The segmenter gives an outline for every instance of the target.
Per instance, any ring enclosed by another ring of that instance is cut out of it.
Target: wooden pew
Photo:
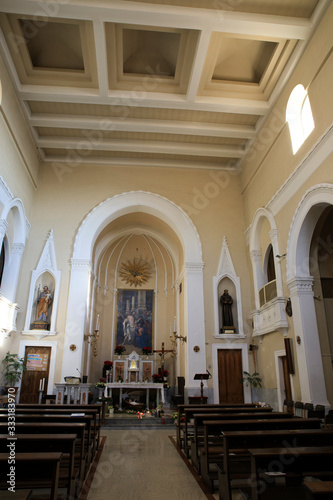
[[[76,447],[75,462],[79,469],[79,478],[82,483],[89,469],[87,441],[85,439],[86,425],[83,423],[70,422],[72,423],[38,422],[16,422],[15,426],[16,434],[76,434],[78,447]],[[8,424],[0,421],[0,434],[8,434]]]
[[[223,437],[222,433],[229,431],[267,430],[288,429],[321,429],[321,419],[306,419],[293,417],[289,419],[268,419],[262,418],[255,420],[233,420],[235,421],[221,420],[211,421],[207,420],[203,422],[204,428],[204,437],[203,450],[200,456],[200,467],[202,480],[212,493],[214,489],[214,481],[218,476],[215,464],[222,460],[221,455],[223,451]]]
[[[241,404],[201,404],[197,405],[183,404],[178,405],[177,409],[178,409],[177,425],[176,430],[177,428],[177,446],[182,449],[183,447],[183,440],[182,433],[184,426],[184,416],[185,416],[184,412],[185,408],[197,410],[206,409],[229,408],[251,407],[255,407],[256,405],[252,403],[243,403]]]
[[[258,500],[264,498],[272,498],[272,492],[275,496],[273,498],[283,498],[287,491],[289,485],[297,488],[297,479],[300,492],[303,476],[315,475],[333,478],[332,464],[333,456],[333,446],[325,446],[323,447],[308,447],[252,449],[249,450],[251,457],[251,500]],[[276,477],[284,478],[284,484],[279,490],[275,483],[274,490],[269,487],[273,480],[269,473],[278,474]],[[294,489],[294,493],[298,490]]]
[[[35,414],[46,415],[76,415],[80,414],[85,415],[92,415],[93,419],[92,428],[93,445],[92,456],[93,457],[99,446],[100,438],[100,425],[101,421],[99,408],[85,408],[78,411],[73,411],[73,408],[64,408],[60,409],[55,405],[49,405],[45,408],[46,405],[36,405],[32,408],[26,408],[16,407],[16,414],[21,415],[31,415]],[[8,414],[8,409],[4,409],[0,408],[0,416],[4,414]],[[69,405],[72,407],[74,405]]]
[[[51,452],[49,453],[16,453],[15,458],[15,477],[16,489],[25,488],[50,488],[49,500],[57,500],[60,464],[62,456],[62,452]],[[2,470],[6,472],[1,480],[0,488],[8,490],[7,475],[9,471],[8,457],[8,453],[0,453],[0,465]]]
[[[246,413],[212,413],[208,414],[202,413],[195,413],[193,416],[193,435],[191,439],[191,453],[190,455],[192,464],[200,475],[200,469],[199,450],[203,448],[203,421],[222,419],[225,420],[247,420],[245,419],[256,420],[261,418],[270,419],[288,419],[293,418],[288,412],[277,412],[265,413],[263,417],[263,412],[248,412]]]
[[[44,410],[49,409],[53,411],[55,409],[59,410],[63,410],[70,411],[75,413],[80,412],[87,410],[97,410],[97,420],[96,422],[98,433],[97,437],[96,450],[98,449],[100,441],[100,428],[102,424],[102,415],[103,407],[102,403],[88,404],[75,404],[77,405],[69,404],[56,404],[58,405],[50,404],[36,404],[28,403],[22,404],[20,403],[16,405],[16,411],[23,409],[32,409],[36,408],[40,409],[43,408]]]
[[[333,431],[328,431],[324,429],[305,429],[283,430],[242,431],[227,431],[223,433],[223,447],[221,453],[222,460],[217,463],[219,494],[219,498],[225,500],[232,500],[232,485],[236,488],[240,487],[236,480],[243,480],[249,478],[251,473],[251,457],[248,449],[280,447],[291,448],[301,446],[333,446]]]
[[[185,452],[188,458],[188,442],[193,431],[193,424],[190,424],[191,418],[192,420],[195,413],[204,413],[208,414],[215,413],[223,413],[223,414],[240,412],[241,413],[247,413],[257,412],[268,413],[272,412],[272,408],[268,407],[257,407],[253,405],[249,406],[243,405],[237,405],[229,407],[218,405],[217,407],[207,408],[207,405],[203,405],[198,410],[198,407],[192,405],[186,406],[183,411],[183,418],[184,418],[182,430],[183,434],[182,440],[182,444],[181,448],[184,448]]]
[[[333,481],[315,481],[311,482],[305,481],[303,483],[304,491],[308,492],[307,500],[329,500],[333,498]]]
[[[63,455],[60,463],[59,480],[59,487],[67,489],[67,499],[73,499],[75,494],[75,484],[78,477],[78,469],[74,467],[76,434],[47,434],[43,435],[29,434],[15,434],[15,440],[8,434],[2,434],[0,437],[0,453],[8,453],[8,444],[12,442],[15,453],[38,453],[61,452]]]

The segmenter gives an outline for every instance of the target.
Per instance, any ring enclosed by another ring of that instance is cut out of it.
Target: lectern
[[[205,374],[195,374],[194,379],[195,380],[201,380],[200,389],[201,387],[201,404],[204,404],[203,388],[204,384],[203,385],[203,380],[208,380],[210,377],[208,373],[203,373]]]

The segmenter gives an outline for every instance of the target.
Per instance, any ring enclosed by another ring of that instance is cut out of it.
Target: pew
[[[194,426],[190,424],[191,418],[192,420],[195,413],[204,413],[208,414],[213,413],[223,413],[250,412],[259,412],[268,413],[272,412],[272,408],[268,407],[257,407],[253,404],[249,405],[238,405],[240,404],[232,406],[216,405],[210,407],[207,405],[201,405],[201,407],[190,405],[184,407],[182,411],[183,415],[183,425],[179,427],[179,431],[182,430],[183,435],[182,439],[180,436],[180,448],[187,450],[189,436]]]
[[[92,415],[76,414],[41,414],[37,413],[29,414],[21,414],[16,411],[15,416],[16,424],[22,422],[38,422],[42,423],[47,422],[56,423],[69,423],[73,422],[84,423],[86,427],[86,432],[85,439],[88,444],[88,457],[89,461],[93,461],[93,453],[95,437],[92,422],[93,424],[93,419]],[[0,423],[7,422],[7,415],[1,414],[0,412]]]
[[[263,418],[252,420],[236,420],[232,421],[224,420],[207,420],[203,422],[204,430],[203,450],[200,456],[200,467],[202,480],[212,493],[214,489],[214,482],[218,477],[217,470],[215,464],[222,460],[221,455],[223,451],[223,433],[229,431],[241,431],[256,430],[261,431],[265,430],[290,429],[320,429],[321,425],[321,420],[316,418],[308,419],[293,417],[289,419],[267,419]]]
[[[77,444],[75,456],[75,465],[77,465],[79,469],[79,478],[82,483],[89,469],[88,460],[88,455],[87,442],[85,439],[86,424],[73,422],[69,423],[61,422],[63,423],[47,422],[16,422],[15,427],[16,431],[15,434],[77,434]],[[8,424],[0,421],[0,434],[8,434]]]
[[[74,405],[70,404],[57,404],[56,406],[53,404],[42,404],[24,403],[20,403],[16,405],[16,411],[23,409],[42,409],[44,410],[49,409],[53,411],[56,409],[61,410],[69,411],[73,413],[83,412],[93,410],[97,410],[97,418],[98,440],[96,445],[96,449],[98,449],[100,441],[100,429],[102,422],[102,415],[103,407],[102,403],[88,404],[78,404]]]
[[[8,444],[12,443],[16,453],[27,453],[32,452],[37,453],[62,452],[63,455],[60,463],[59,480],[59,488],[67,488],[67,499],[73,499],[75,494],[75,484],[78,477],[78,468],[74,468],[76,434],[47,434],[43,435],[29,434],[15,434],[15,440],[8,434],[2,434],[0,437],[0,453],[8,453]]]
[[[71,408],[65,408],[59,409],[58,406],[50,405],[45,408],[46,405],[31,405],[34,407],[30,408],[20,407],[18,404],[16,407],[16,415],[29,415],[33,414],[48,415],[78,415],[76,414],[92,415],[93,419],[92,430],[92,438],[94,436],[92,453],[93,457],[99,446],[100,440],[100,427],[101,425],[100,412],[99,408],[85,408],[79,411],[73,411],[73,405],[70,404]],[[0,416],[8,413],[8,409],[4,409],[0,408]]]
[[[204,413],[194,413],[193,418],[193,435],[190,440],[191,442],[191,463],[200,475],[200,469],[199,450],[203,448],[203,421],[222,419],[225,420],[256,420],[261,418],[270,419],[288,419],[293,418],[288,412],[275,412],[270,413],[266,412],[263,417],[263,413],[258,411],[259,412],[233,413],[212,413],[208,414]]]
[[[333,446],[315,447],[273,448],[260,449],[260,448],[248,450],[251,456],[251,499],[256,500],[267,498],[284,498],[289,487],[295,495],[297,489],[302,492],[302,480],[303,476],[333,477],[332,465],[333,453]],[[274,483],[274,488],[271,487],[274,478],[278,478],[283,479],[283,484],[279,487]]]
[[[50,489],[49,500],[57,500],[60,464],[62,456],[62,452],[51,452],[49,453],[15,453],[15,489],[28,488],[46,488]],[[9,471],[8,457],[8,453],[0,453],[0,464],[2,471],[6,471],[0,483],[0,489],[8,490],[7,475]]]
[[[182,446],[183,440],[182,433],[184,426],[184,418],[185,416],[184,411],[186,408],[194,410],[199,410],[204,409],[202,410],[208,409],[206,410],[221,408],[228,408],[253,407],[257,406],[253,403],[231,404],[216,404],[202,404],[196,405],[182,404],[178,405],[178,413],[176,430],[177,430],[176,434],[177,446],[182,449],[184,447]]]
[[[303,481],[303,486],[306,492],[308,492],[307,500],[329,500],[333,498],[333,481],[312,481],[314,482]]]
[[[220,459],[217,463],[219,495],[220,500],[232,500],[232,487],[236,488],[240,488],[239,480],[249,479],[251,472],[251,463],[249,449],[280,447],[290,448],[302,446],[333,446],[333,432],[322,429],[299,429],[287,430],[236,431],[227,431],[223,433],[223,446],[221,452]]]

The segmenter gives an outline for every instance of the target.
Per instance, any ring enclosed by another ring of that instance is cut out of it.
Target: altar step
[[[168,428],[176,428],[172,417],[156,417],[158,418],[148,417],[139,418],[135,415],[131,415],[125,414],[123,415],[114,415],[110,417],[106,416],[104,424],[103,422],[102,428],[113,429],[145,429]]]

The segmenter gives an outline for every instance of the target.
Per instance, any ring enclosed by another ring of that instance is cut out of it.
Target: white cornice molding
[[[282,185],[269,202],[267,203],[266,208],[271,210],[271,211],[275,216],[297,192],[300,188],[333,152],[333,125],[331,125],[318,140],[298,165],[288,178]]]

